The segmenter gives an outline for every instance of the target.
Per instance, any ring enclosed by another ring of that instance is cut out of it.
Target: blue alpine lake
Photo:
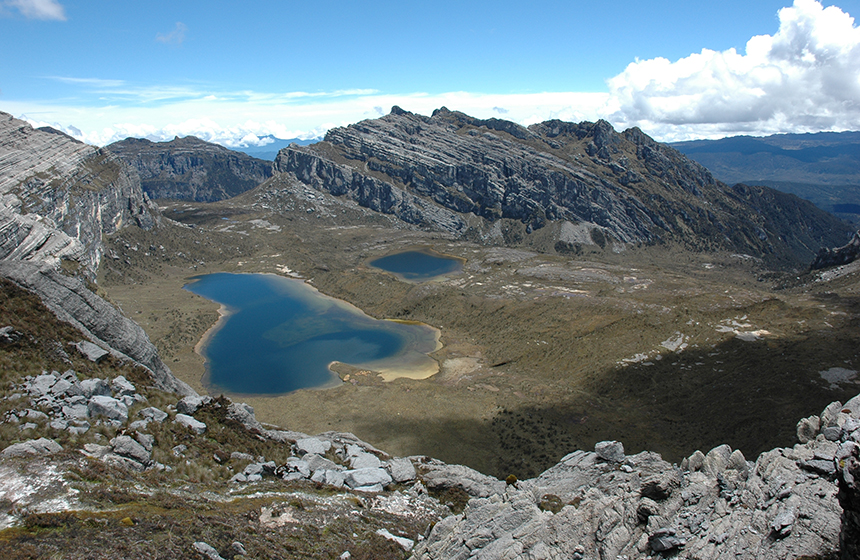
[[[403,280],[412,281],[421,281],[428,280],[454,272],[462,271],[463,260],[443,255],[429,249],[421,249],[419,250],[410,250],[396,253],[370,261],[369,265],[394,274]]]
[[[222,317],[204,340],[203,354],[207,361],[207,376],[203,383],[213,392],[271,395],[285,393],[304,388],[321,388],[340,384],[340,378],[329,369],[329,365],[336,361],[381,372],[386,380],[401,377],[425,378],[437,371],[436,362],[426,354],[437,349],[439,332],[429,326],[373,319],[347,303],[324,295],[302,281],[269,274],[244,274],[216,273],[193,278],[184,288],[222,305]]]

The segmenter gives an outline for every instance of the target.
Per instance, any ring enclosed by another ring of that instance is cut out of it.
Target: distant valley
[[[860,222],[860,132],[827,133],[810,134],[785,134],[762,137],[741,136],[721,139],[681,142],[669,144],[684,154],[705,166],[720,180],[730,184],[766,185],[811,201],[821,208],[855,223]]]

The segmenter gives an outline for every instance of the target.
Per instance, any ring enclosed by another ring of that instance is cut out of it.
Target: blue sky
[[[527,124],[553,118],[578,121],[604,118],[620,129],[635,125],[661,140],[799,131],[860,129],[860,33],[851,15],[860,12],[860,0],[820,3],[813,0],[697,3],[676,1],[533,2],[479,1],[406,3],[382,1],[251,2],[189,1],[118,2],[58,0],[0,0],[0,109],[38,124],[55,125],[90,143],[102,144],[132,135],[161,139],[190,134],[228,145],[255,143],[265,134],[287,137],[320,135],[325,129],[385,114],[393,104],[425,115],[442,105],[480,117],[496,116]]]

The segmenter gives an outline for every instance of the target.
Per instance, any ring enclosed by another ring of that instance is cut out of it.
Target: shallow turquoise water
[[[268,274],[240,274],[218,273],[196,277],[185,289],[226,306],[229,312],[206,345],[204,355],[207,360],[207,385],[210,390],[249,394],[281,394],[299,389],[324,387],[340,383],[339,378],[327,368],[334,361],[357,365],[400,357],[414,352],[429,352],[435,349],[435,337],[427,327],[373,319],[345,303],[322,295],[301,281]]]
[[[371,266],[390,272],[406,280],[417,281],[427,280],[450,273],[462,270],[462,260],[444,256],[428,250],[410,250],[382,257],[369,262]]]

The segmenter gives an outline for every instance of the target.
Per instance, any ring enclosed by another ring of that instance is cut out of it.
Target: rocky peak
[[[152,142],[146,139],[129,138],[106,147],[138,172],[143,190],[152,198],[169,198],[210,202],[232,197],[252,189],[272,175],[271,163],[191,136],[187,136],[167,142]]]
[[[312,186],[339,195],[348,194],[361,204],[397,216],[409,222],[472,236],[476,228],[487,233],[500,219],[522,224],[525,235],[557,221],[580,224],[610,240],[609,247],[672,242],[697,250],[723,249],[754,255],[780,264],[808,262],[819,247],[843,243],[849,231],[844,223],[800,200],[757,192],[758,199],[770,201],[765,207],[716,181],[706,169],[669,147],[654,141],[636,128],[618,134],[607,121],[576,123],[549,121],[527,127],[499,119],[479,119],[442,107],[428,117],[394,108],[384,117],[329,130],[324,141],[307,147],[292,146],[283,150],[275,162],[275,172],[295,174],[301,181],[314,175]],[[442,210],[444,227],[428,219],[430,204]],[[804,227],[799,228],[783,219],[785,215],[804,215]],[[504,239],[507,244],[522,242],[522,235]],[[338,166],[337,176],[318,172]],[[498,236],[484,235],[480,238],[499,242]]]

